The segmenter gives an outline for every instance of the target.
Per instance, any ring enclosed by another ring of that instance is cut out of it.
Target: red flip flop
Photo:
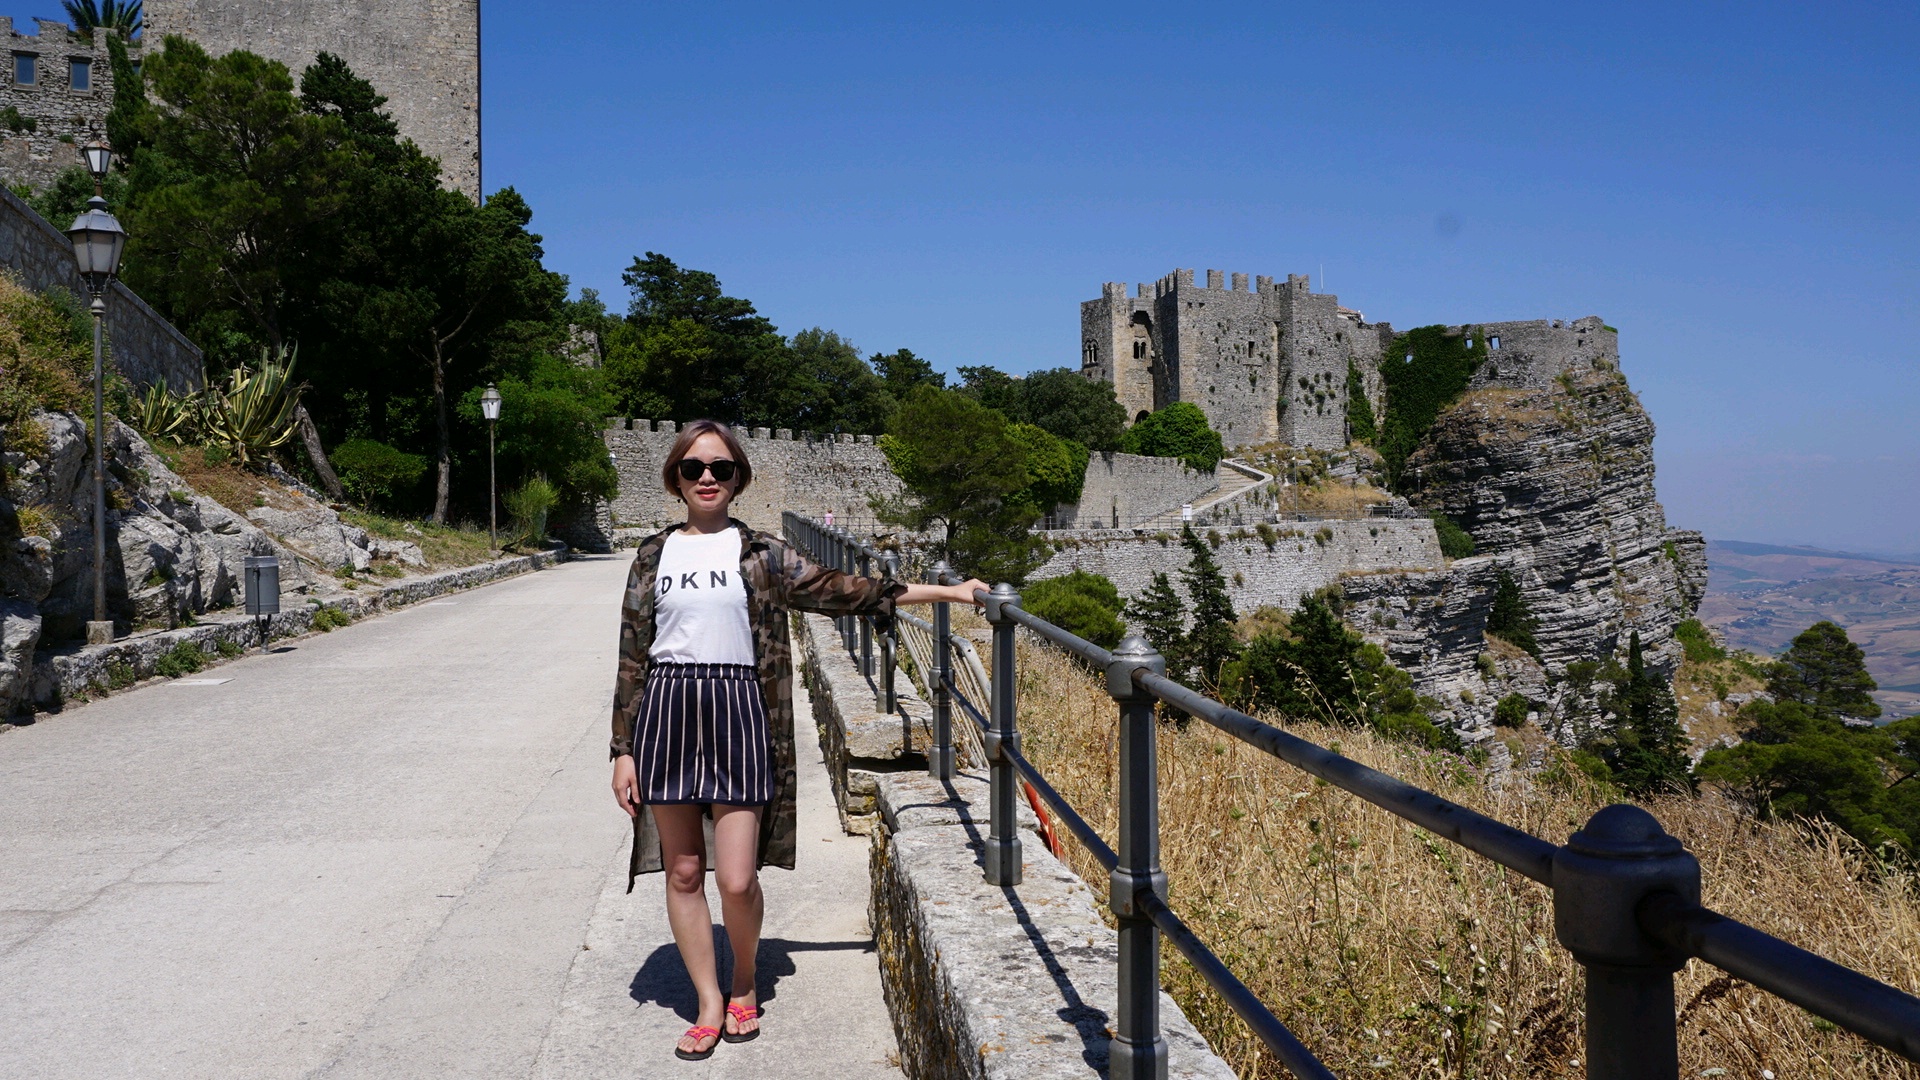
[[[749,1007],[730,1002],[727,1006],[727,1011],[733,1018],[738,1026],[748,1020],[759,1019],[760,1013],[757,1007]],[[722,1033],[721,1039],[729,1043],[743,1043],[758,1037],[761,1030],[757,1027],[749,1032]]]
[[[674,1054],[680,1059],[690,1061],[699,1061],[709,1058],[718,1044],[718,1037],[722,1034],[717,1028],[696,1025],[688,1029],[681,1038],[694,1037],[696,1044],[702,1039],[715,1038],[715,1043],[700,1051],[687,1051],[676,1045]]]

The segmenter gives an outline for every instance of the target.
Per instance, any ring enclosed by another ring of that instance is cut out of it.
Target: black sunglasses
[[[689,482],[697,482],[704,473],[710,470],[716,482],[724,484],[733,480],[736,474],[737,466],[735,462],[729,459],[716,459],[710,462],[684,457],[678,464],[678,471],[681,478]]]

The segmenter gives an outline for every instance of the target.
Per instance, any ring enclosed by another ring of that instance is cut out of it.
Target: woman
[[[685,425],[665,460],[662,476],[667,491],[687,504],[687,521],[644,540],[635,558],[624,601],[610,749],[615,799],[636,824],[628,891],[639,874],[665,870],[670,928],[699,997],[698,1018],[674,1049],[682,1060],[704,1060],[719,1041],[745,1042],[759,1034],[755,968],[763,911],[758,866],[794,867],[796,810],[788,609],[889,618],[897,603],[971,602],[980,580],[946,588],[858,577],[814,565],[778,537],[761,534],[727,515],[730,503],[751,483],[752,468],[730,429],[716,421],[698,420]],[[730,992],[722,996],[717,976],[704,876],[710,865],[721,895],[722,915],[734,958]]]

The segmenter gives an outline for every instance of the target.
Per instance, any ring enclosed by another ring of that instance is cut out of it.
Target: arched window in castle
[[[1132,335],[1132,358],[1136,360],[1150,360],[1152,352],[1150,319],[1145,312],[1136,312],[1130,321],[1130,327]]]
[[[1093,367],[1097,365],[1098,359],[1097,345],[1093,339],[1089,338],[1083,342],[1083,367]]]

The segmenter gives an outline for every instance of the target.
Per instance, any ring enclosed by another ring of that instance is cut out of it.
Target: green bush
[[[512,543],[537,544],[545,539],[548,515],[559,502],[560,494],[558,488],[543,476],[535,476],[502,497],[502,503],[514,522]]]
[[[1210,427],[1203,412],[1190,402],[1175,402],[1151,414],[1128,429],[1122,441],[1122,451],[1138,455],[1181,458],[1190,468],[1204,472],[1214,470],[1225,451],[1219,433]]]
[[[1496,726],[1514,728],[1520,727],[1524,724],[1531,709],[1531,704],[1522,694],[1512,693],[1500,699],[1496,705],[1493,721]]]
[[[240,643],[230,640],[223,639],[218,642],[217,648],[221,657],[230,659],[238,657],[244,653],[245,649]]]
[[[1475,552],[1475,542],[1472,536],[1444,513],[1440,511],[1434,511],[1429,514],[1434,523],[1443,555],[1451,559],[1466,558]]]
[[[1104,576],[1076,570],[1064,576],[1042,580],[1027,586],[1022,595],[1022,607],[1030,613],[1104,648],[1112,649],[1124,637],[1125,628],[1119,617],[1121,605],[1116,586]]]
[[[311,627],[322,632],[331,632],[334,628],[344,627],[352,623],[352,616],[342,609],[333,605],[321,605],[314,611]]]
[[[1727,658],[1727,651],[1716,644],[1704,624],[1696,618],[1683,621],[1675,629],[1675,637],[1682,644],[1687,661],[1697,663],[1719,662]]]
[[[160,657],[155,666],[156,673],[164,677],[175,678],[200,671],[205,665],[206,658],[197,645],[189,641],[181,641]]]
[[[408,453],[372,439],[357,438],[346,441],[332,451],[329,457],[343,487],[351,498],[362,504],[389,509],[406,509],[428,472],[429,462],[425,456]]]

